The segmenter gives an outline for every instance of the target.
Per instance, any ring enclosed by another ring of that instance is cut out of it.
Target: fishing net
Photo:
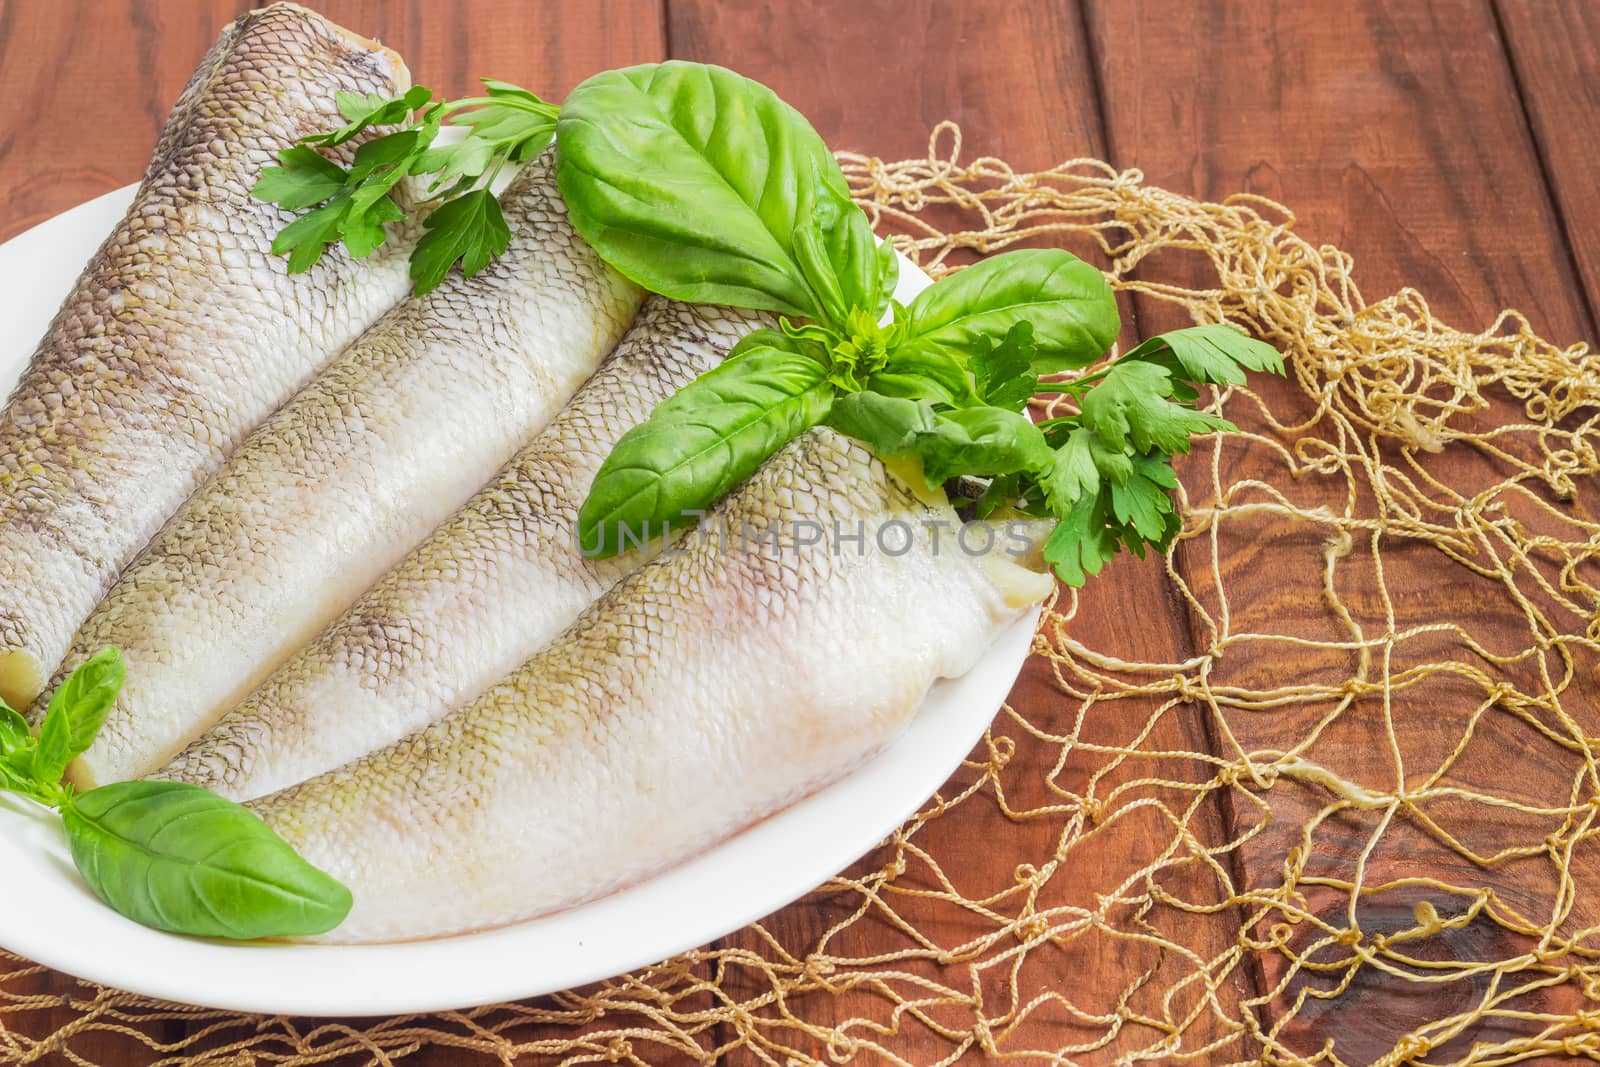
[[[931,272],[1019,243],[1064,243],[1104,265],[1142,326],[1231,320],[1282,348],[1290,374],[1212,397],[1240,431],[1203,442],[1181,465],[1184,535],[1163,560],[1118,559],[1081,594],[1063,590],[1049,609],[1022,681],[969,762],[924,809],[856,867],[758,926],[645,971],[558,996],[443,1015],[344,1021],[241,1016],[175,1007],[92,986],[7,956],[0,977],[0,1062],[273,1064],[509,1061],[521,1055],[553,1062],[946,1063],[978,1052],[1027,1062],[1508,1063],[1542,1054],[1600,1055],[1600,983],[1595,826],[1600,800],[1594,737],[1600,669],[1600,526],[1593,517],[1600,369],[1588,348],[1549,345],[1512,311],[1476,333],[1445,326],[1410,289],[1371,304],[1360,296],[1349,255],[1302,239],[1288,210],[1255,196],[1209,204],[1148,186],[1140,174],[1086,159],[1025,175],[996,159],[960,160],[960,131],[946,123],[932,134],[928,158],[894,163],[842,156],[858,200]]]

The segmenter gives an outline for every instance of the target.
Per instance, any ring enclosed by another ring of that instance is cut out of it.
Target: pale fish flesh
[[[672,392],[719,362],[743,335],[771,321],[757,314],[651,297],[612,354],[555,419],[462,509],[374,586],[354,606],[154,777],[197,783],[238,801],[255,798],[323,773],[393,742],[477,696],[547,644],[605,590],[644,561],[639,551],[597,561],[582,554],[574,535],[579,508],[603,459],[618,439]]]
[[[956,549],[950,531],[958,521],[947,503],[925,504],[857,442],[817,429],[788,445],[727,499],[680,551],[665,553],[618,583],[557,640],[473,703],[378,753],[249,805],[302,854],[353,889],[355,909],[329,940],[361,942],[437,937],[510,923],[589,900],[676,864],[844,774],[898,735],[936,679],[968,671],[996,634],[1052,588],[1050,579],[998,549],[980,557]],[[787,533],[807,523],[829,532],[825,543],[797,549]],[[890,522],[905,526],[892,542],[899,555],[879,549],[874,532]],[[846,540],[861,528],[864,546]]]
[[[409,87],[409,74],[397,55],[294,5],[278,4],[243,16],[222,32],[173,109],[131,206],[80,276],[0,417],[0,699],[26,709],[66,650],[73,633],[127,563],[240,440],[399,298],[408,286],[409,235],[397,227],[389,243],[359,262],[336,248],[306,274],[290,275],[269,244],[294,216],[249,194],[264,167],[298,138],[343,124],[333,102],[337,90],[392,95]]]
[[[555,181],[552,148],[523,168],[500,199],[512,236],[508,250],[471,279],[455,271],[435,290],[398,305],[244,443],[226,465],[177,512],[79,630],[63,671],[105,645],[121,646],[128,660],[127,683],[92,748],[69,769],[69,780],[83,787],[140,776],[162,766],[356,600],[359,595],[462,504],[548,422],[617,342],[642,300],[642,291],[602,262],[570,226]]]

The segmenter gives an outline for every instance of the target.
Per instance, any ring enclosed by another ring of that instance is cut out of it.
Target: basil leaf
[[[24,717],[4,702],[0,700],[0,789],[31,795],[34,793],[32,773],[33,759],[37,744]]]
[[[956,475],[999,475],[1047,467],[1054,458],[1040,431],[1025,415],[986,405],[941,412],[925,402],[864,392],[844,396],[836,401],[828,419],[830,427],[866,443],[881,457],[912,453],[921,459],[926,481],[931,488]]]
[[[828,417],[828,425],[839,432],[867,444],[879,457],[887,457],[914,451],[922,435],[938,432],[933,407],[915,399],[880,394],[872,391],[863,391],[839,397],[834,403]]]
[[[940,346],[960,354],[971,352],[981,337],[1004,337],[1015,322],[1026,320],[1033,325],[1035,349],[1033,372],[1042,375],[1086,366],[1102,356],[1116,338],[1120,325],[1114,294],[1099,270],[1063,250],[1019,250],[994,256],[943,279],[923,291],[908,307],[906,346]]]
[[[656,407],[649,419],[624,434],[602,465],[579,514],[578,534],[581,551],[593,556],[610,556],[692,521],[691,513],[708,507],[751,474],[773,452],[826,417],[832,396],[825,365],[826,351],[815,342],[770,330],[759,330],[742,339],[724,363],[701,375]]]
[[[31,776],[14,768],[8,760],[0,757],[0,790],[7,791],[31,797],[38,796]]]
[[[942,349],[929,347],[909,348],[903,346],[892,350],[884,369],[870,376],[866,383],[867,389],[887,396],[932,400],[952,405],[979,401],[966,370],[958,359]]]
[[[794,255],[822,309],[822,320],[836,328],[845,329],[852,310],[868,310],[874,319],[887,307],[888,294],[883,289],[883,266],[878,243],[864,214],[849,198],[846,192],[827,183],[820,175],[805,186],[800,216],[794,231]]]
[[[878,304],[873,310],[875,314],[881,315],[888,307],[898,284],[900,269],[899,258],[892,243],[887,239],[877,243],[878,272],[880,291]]]
[[[848,200],[848,189],[837,163],[809,122],[768,88],[723,68],[671,60],[601,73],[578,85],[563,104],[557,126],[558,182],[575,228],[612,266],[650,291],[681,300],[769,310],[818,320],[825,314],[793,252],[803,195],[817,184],[830,185]]]
[[[113,784],[79,794],[61,807],[73,860],[96,895],[120,913],[146,926],[181,934],[238,939],[307,936],[327,932],[343,921],[353,902],[348,889],[304,860],[255,814],[206,790],[185,783],[134,781]]]
[[[75,668],[52,694],[40,727],[38,747],[34,757],[34,777],[50,785],[59,782],[68,764],[89,747],[116,701],[125,679],[125,661],[119,649],[108,646]]]
[[[23,715],[0,699],[0,755],[26,747],[32,743],[33,739],[26,720]]]
[[[1039,468],[1051,462],[1052,454],[1042,434],[1024,414],[990,406],[983,406],[936,413],[936,435],[922,439],[919,449],[930,484],[936,484],[960,474],[983,476],[1004,474]]]

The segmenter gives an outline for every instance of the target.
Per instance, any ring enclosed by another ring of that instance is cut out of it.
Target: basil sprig
[[[0,701],[0,787],[60,811],[74,863],[96,895],[124,916],[151,927],[181,934],[236,939],[307,936],[328,932],[344,920],[353,903],[349,889],[308,863],[251,811],[197,786],[165,782],[120,782],[79,793],[60,781],[67,765],[89,747],[114,704],[124,681],[125,663],[119,650],[108,647],[82,664],[54,691],[36,737],[20,714]]]
[[[781,329],[754,334],[720,367],[685,387],[619,441],[599,471],[579,518],[579,543],[598,556],[615,554],[689,523],[787,441],[822,422],[869,444],[881,455],[915,457],[930,485],[958,476],[989,479],[971,508],[981,517],[1005,509],[1059,520],[1044,553],[1063,580],[1078,586],[1118,551],[1167,546],[1178,531],[1170,459],[1188,449],[1191,436],[1233,428],[1222,418],[1195,410],[1199,386],[1238,384],[1247,370],[1283,371],[1278,353],[1224,325],[1200,326],[1150,339],[1107,367],[1040,387],[1040,377],[1085,371],[1101,360],[1121,329],[1112,291],[1100,271],[1062,250],[1025,250],[996,255],[934,284],[905,307],[892,301],[898,263],[890,245],[877,242],[834,157],[806,119],[766,87],[721,67],[674,61],[603,72],[580,84],[559,109],[522,89],[490,80],[485,98],[434,105],[425,89],[396,98],[340,97],[346,127],[304,140],[264,174],[255,194],[292,210],[315,208],[281,233],[275,247],[302,270],[335,241],[363,256],[405,212],[391,194],[404,175],[437,172],[433,188],[442,200],[412,258],[419,293],[437,284],[457,261],[469,275],[505,249],[510,234],[487,184],[501,165],[525,160],[556,136],[559,183],[575,227],[605,260],[647,289],[676,299],[777,312]],[[1035,426],[1025,412],[1040,389],[1072,395],[1078,411]],[[315,151],[393,124],[401,128],[363,144],[347,170]],[[472,129],[467,140],[445,149],[433,145],[446,114]]]
[[[1232,428],[1223,418],[1194,409],[1200,384],[1237,384],[1247,369],[1283,371],[1278,353],[1224,325],[1202,326],[1152,339],[1103,369],[1041,387],[1039,377],[1086,370],[1102,359],[1121,329],[1113,293],[1100,271],[1062,250],[1022,250],[994,256],[931,285],[905,307],[891,301],[897,262],[850,199],[843,173],[814,129],[769,89],[723,68],[675,61],[601,73],[577,87],[563,105],[556,128],[560,184],[575,226],[603,258],[644,287],[672,298],[778,311],[781,329],[752,334],[723,365],[687,385],[621,438],[600,469],[579,515],[579,544],[596,555],[612,555],[692,521],[788,440],[821,423],[868,443],[879,455],[917,458],[930,487],[961,475],[990,480],[972,510],[982,517],[1004,508],[1059,520],[1044,553],[1062,579],[1078,586],[1119,550],[1168,545],[1177,532],[1171,456],[1188,450],[1191,435]],[[1025,411],[1040,390],[1072,394],[1079,412],[1035,425]]]

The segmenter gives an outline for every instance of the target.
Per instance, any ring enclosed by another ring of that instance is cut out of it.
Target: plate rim
[[[1038,606],[1002,629],[971,670],[957,678],[939,680],[899,738],[845,777],[669,869],[612,895],[554,914],[486,931],[421,942],[355,945],[214,942],[158,932],[121,918],[97,900],[73,871],[70,876],[80,892],[59,904],[65,915],[89,906],[87,931],[63,939],[36,911],[16,907],[0,910],[0,945],[28,960],[82,980],[173,1003],[254,1014],[365,1017],[445,1011],[551,994],[653,965],[709,943],[799,900],[881,845],[943,786],[985,735],[1026,663],[1043,607]],[[811,855],[822,855],[806,867],[829,872],[796,892],[793,879],[782,881],[782,889],[745,885],[709,934],[705,922],[683,924],[683,932],[644,942],[645,953],[612,949],[564,969],[559,985],[538,977],[540,968],[520,969],[517,941],[537,941],[540,926],[597,923],[636,902],[640,894],[684,897],[697,871],[732,852],[759,847],[833,800],[866,791],[876,775],[914,776],[884,817],[851,821],[882,829],[869,840],[848,832],[826,847],[811,833]],[[136,183],[98,195],[0,243],[0,269],[15,257],[44,258],[49,267],[0,299],[0,308],[27,299],[30,291],[55,289],[52,299],[35,292],[29,319],[39,321],[39,333],[60,302],[60,278],[74,278],[83,267],[82,248],[96,248],[138,189]],[[71,866],[59,820],[30,801],[0,794],[0,821],[27,820],[20,833],[0,834],[0,855],[36,852],[35,862]],[[341,980],[271,981],[338,970],[337,958],[381,974],[439,972],[442,968],[459,972],[416,988]],[[931,708],[962,701],[973,706],[956,709],[936,721],[940,727],[960,727],[907,771],[912,750],[923,751]],[[25,365],[36,333],[22,329],[12,331],[15,361],[0,354],[0,381],[9,381],[7,362]],[[908,259],[901,257],[901,296],[932,281]],[[263,984],[254,986],[230,972],[266,963]],[[153,967],[147,954],[168,945],[176,961]],[[8,895],[17,892],[17,881],[7,877]]]

